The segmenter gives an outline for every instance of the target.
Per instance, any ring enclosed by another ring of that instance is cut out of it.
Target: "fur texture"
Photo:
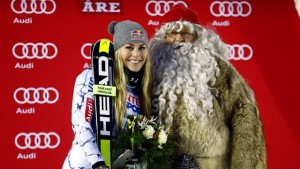
[[[265,143],[262,124],[260,118],[258,109],[252,92],[245,82],[245,81],[229,62],[215,50],[211,50],[209,46],[204,46],[198,42],[173,45],[164,43],[163,40],[156,39],[152,39],[150,46],[150,51],[154,62],[153,66],[154,70],[154,100],[153,105],[160,118],[161,123],[169,127],[172,134],[176,136],[180,145],[179,150],[179,154],[187,154],[193,157],[196,164],[202,169],[263,169],[267,168]]]

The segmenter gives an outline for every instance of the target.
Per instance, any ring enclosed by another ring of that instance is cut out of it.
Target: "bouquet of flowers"
[[[122,152],[126,149],[130,149],[134,153],[135,157],[139,159],[139,162],[144,164],[146,163],[148,167],[155,168],[162,168],[172,162],[174,152],[177,146],[173,138],[171,137],[163,126],[159,126],[156,122],[156,118],[152,117],[148,120],[146,117],[142,117],[139,119],[135,116],[129,116],[128,121],[128,127],[121,131],[117,139],[116,146],[117,152]]]

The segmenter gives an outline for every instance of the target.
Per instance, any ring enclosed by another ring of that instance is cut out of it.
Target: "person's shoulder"
[[[218,67],[221,69],[226,69],[230,67],[231,65],[227,58],[225,57],[227,56],[223,56],[220,54],[218,52],[207,49],[206,49],[209,53],[210,56],[214,58],[217,63]]]
[[[92,68],[90,67],[86,67],[88,68],[82,69],[84,70],[80,73],[79,74],[77,77],[77,79],[82,79],[82,78],[86,79],[88,77],[92,77]]]
[[[84,68],[80,74],[85,74],[92,73],[92,68],[91,67],[87,67],[85,68]]]
[[[211,58],[212,56],[216,62],[218,69],[219,69],[215,84],[216,87],[222,87],[227,85],[224,83],[227,83],[231,81],[233,77],[234,71],[234,69],[231,63],[226,58],[226,56],[221,56],[218,52],[207,49],[207,50],[210,54]]]

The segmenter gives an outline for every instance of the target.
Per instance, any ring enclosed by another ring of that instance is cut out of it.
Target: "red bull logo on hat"
[[[133,30],[135,31],[131,31],[131,40],[140,40],[145,41],[145,37],[144,33],[140,30]]]

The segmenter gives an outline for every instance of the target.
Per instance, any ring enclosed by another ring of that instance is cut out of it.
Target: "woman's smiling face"
[[[123,62],[125,66],[125,67],[134,72],[138,72],[143,66],[148,56],[148,50],[147,46],[143,43],[128,43],[120,48],[121,56]]]

